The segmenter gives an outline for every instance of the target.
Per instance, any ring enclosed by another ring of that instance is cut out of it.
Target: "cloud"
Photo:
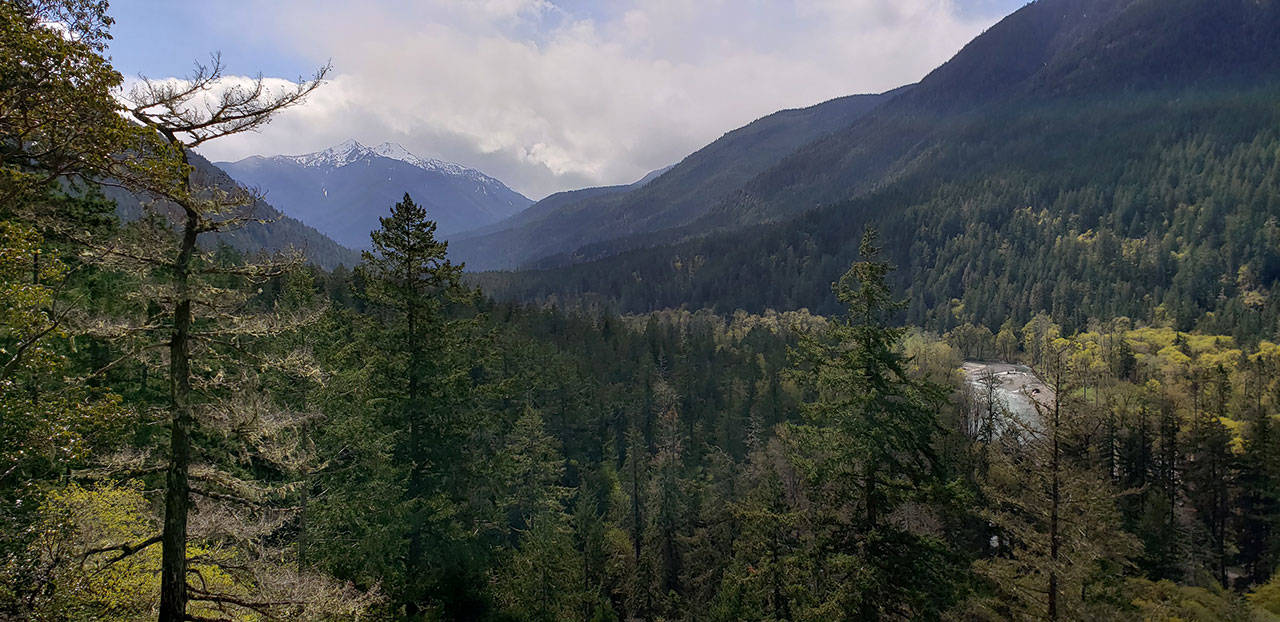
[[[226,139],[203,150],[214,159],[235,159],[252,154],[298,153],[317,150],[349,138],[375,144],[389,139],[417,153],[475,166],[534,198],[554,191],[594,184],[631,182],[650,170],[675,162],[724,133],[778,109],[805,106],[846,94],[883,91],[918,79],[995,21],[995,16],[968,16],[949,0],[635,0],[577,5],[547,0],[440,0],[424,3],[320,3],[284,0],[256,13],[244,37],[273,36],[283,48],[320,60],[332,58],[335,76],[302,106],[287,112],[259,133]]]

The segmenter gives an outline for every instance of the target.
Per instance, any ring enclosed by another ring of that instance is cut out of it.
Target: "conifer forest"
[[[535,621],[1280,620],[1280,60],[1280,5],[1266,0],[1037,0],[1000,22],[919,83],[852,108],[815,110],[804,128],[783,117],[757,135],[730,134],[645,185],[550,196],[514,216],[501,250],[534,259],[472,272],[465,262],[500,225],[473,236],[438,230],[436,196],[398,189],[359,248],[348,248],[271,201],[283,192],[239,184],[199,153],[306,106],[330,85],[338,60],[282,89],[262,77],[226,89],[227,65],[215,54],[180,80],[131,79],[112,64],[113,7],[101,0],[0,0],[0,621]]]

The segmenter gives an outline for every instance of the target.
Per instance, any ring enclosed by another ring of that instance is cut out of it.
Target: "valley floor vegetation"
[[[69,620],[1267,620],[1280,619],[1280,347],[1265,335],[1215,335],[1119,317],[1088,320],[1069,334],[1044,313],[990,327],[964,322],[941,335],[900,325],[906,311],[870,228],[862,236],[858,259],[832,288],[841,313],[666,311],[621,316],[603,308],[501,303],[468,286],[425,210],[407,195],[384,217],[360,266],[323,271],[292,255],[238,252],[220,233],[252,220],[253,197],[204,184],[187,159],[190,148],[256,126],[319,86],[324,70],[295,91],[233,90],[198,107],[221,71],[216,59],[184,84],[144,84],[121,99],[112,94],[122,81],[102,55],[110,21],[102,2],[0,2],[0,602],[0,620]],[[993,375],[969,383],[959,368],[966,359],[1028,364],[1047,386],[1030,415],[1014,416]],[[107,185],[148,197],[148,212],[126,223],[99,191]]]

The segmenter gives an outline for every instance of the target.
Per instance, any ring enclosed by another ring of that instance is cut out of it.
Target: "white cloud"
[[[214,159],[234,159],[247,155],[310,152],[352,137],[365,142],[399,141],[413,152],[475,166],[535,198],[556,190],[602,183],[623,183],[678,160],[727,131],[781,108],[804,106],[855,92],[878,92],[920,79],[993,21],[994,17],[965,17],[952,0],[640,0],[590,5],[596,15],[559,7],[547,0],[441,0],[425,3],[315,3],[295,0],[276,3],[254,18],[258,31],[245,36],[275,36],[284,47],[317,58],[333,58],[335,76],[303,106],[286,112],[260,133],[226,139],[203,150]]]

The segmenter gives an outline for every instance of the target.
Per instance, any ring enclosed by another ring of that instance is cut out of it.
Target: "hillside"
[[[638,187],[624,187],[625,192],[598,190],[576,195],[554,194],[522,214],[473,236],[463,236],[452,241],[451,256],[467,263],[471,270],[509,269],[549,255],[569,253],[585,245],[687,225],[706,216],[710,208],[754,176],[772,166],[800,146],[847,125],[875,108],[892,94],[848,96],[807,108],[777,112],[729,133],[691,155],[649,183]]]
[[[721,309],[809,308],[832,311],[828,286],[856,255],[856,239],[868,223],[881,229],[886,250],[899,266],[896,283],[912,300],[906,319],[943,328],[972,320],[995,326],[1045,310],[1067,326],[1082,328],[1090,317],[1126,316],[1247,332],[1275,323],[1274,287],[1280,276],[1277,169],[1277,36],[1265,24],[1280,25],[1280,6],[1241,1],[1165,3],[1155,12],[1151,2],[1041,0],[993,28],[921,83],[852,126],[807,146],[749,183],[708,217],[707,227],[750,222],[752,212],[774,213],[788,205],[829,204],[782,224],[754,226],[650,248],[634,241],[617,256],[565,268],[479,278],[490,290],[512,298],[602,296],[631,311],[686,305]],[[1017,49],[1046,58],[1035,71],[1022,71]],[[1112,58],[1106,52],[1120,49],[1149,51],[1133,58]],[[1237,66],[1250,67],[1251,85],[1232,79]],[[970,75],[1002,77],[964,82],[959,67]],[[1029,23],[1037,36],[1024,36]]]
[[[984,33],[914,87],[885,95],[887,103],[848,117],[846,122],[790,148],[783,159],[729,180],[702,166],[679,167],[667,186],[674,192],[647,199],[639,193],[580,203],[536,224],[523,223],[509,232],[461,241],[458,255],[473,259],[472,268],[553,267],[704,235],[734,227],[781,220],[815,208],[870,194],[931,166],[930,159],[945,143],[968,138],[959,135],[970,117],[993,107],[1017,108],[1051,102],[1154,89],[1174,89],[1205,83],[1226,85],[1275,73],[1280,59],[1275,5],[1247,0],[1158,2],[1150,0],[1043,0],[1024,7]],[[756,158],[755,145],[748,140],[721,140],[705,149],[722,161]],[[753,128],[786,131],[786,112],[770,125],[771,116],[725,137],[745,138]],[[513,262],[486,262],[475,255],[484,247],[513,249]],[[701,183],[720,183],[717,193],[697,194],[686,190]],[[688,218],[661,217],[676,211]]]
[[[302,251],[309,261],[325,269],[332,269],[340,265],[351,267],[360,263],[360,255],[298,220],[282,214],[266,201],[259,200],[253,207],[253,216],[268,221],[249,223],[237,230],[216,236],[217,240],[224,241],[244,253],[269,252],[293,248]],[[237,183],[223,171],[200,155],[193,153],[188,156],[195,170],[193,176],[199,185],[227,188]],[[125,220],[136,219],[141,212],[139,198],[116,187],[104,186],[102,192],[117,203],[117,213]]]
[[[369,148],[355,141],[348,141],[320,152],[293,156],[254,156],[234,162],[219,162],[219,166],[240,183],[262,190],[270,202],[286,214],[310,225],[346,246],[361,249],[369,245],[368,233],[378,227],[378,218],[387,215],[391,206],[407,192],[419,203],[425,206],[438,224],[440,233],[446,236],[491,224],[517,213],[530,205],[531,201],[500,182],[478,171],[455,164],[415,156],[399,145],[388,143]]]
[[[538,222],[570,206],[580,203],[629,192],[642,188],[672,169],[674,165],[654,170],[635,182],[624,185],[592,187],[563,191],[551,194],[527,208],[508,218],[493,224],[471,230],[457,236],[459,240],[470,239],[503,231]],[[503,249],[492,249],[499,252]]]
[[[967,116],[989,114],[992,106],[1010,109],[1110,95],[1122,100],[1127,93],[1205,85],[1208,89],[1275,75],[1280,66],[1280,15],[1275,3],[1246,0],[1040,0],[1016,12],[967,45],[956,57],[930,74],[916,87],[852,126],[809,145],[743,186],[740,192],[717,208],[720,223],[751,223],[753,214],[785,211],[787,206],[829,204],[869,192],[927,165],[940,145],[971,139],[963,134]]]

